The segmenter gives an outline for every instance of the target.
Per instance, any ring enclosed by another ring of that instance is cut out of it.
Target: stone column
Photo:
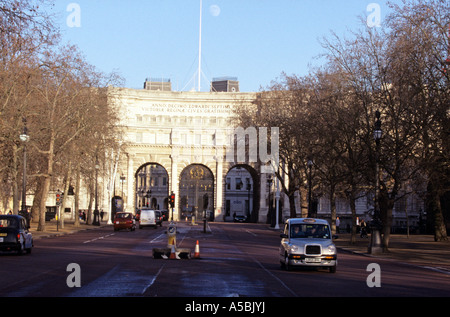
[[[126,187],[126,191],[124,191],[124,195],[126,196],[125,207],[125,211],[135,213],[135,194],[136,196],[135,190],[135,186],[136,180],[135,176],[134,161],[131,154],[127,154],[127,169],[126,182],[127,186]]]
[[[172,191],[175,195],[175,206],[173,212],[173,220],[175,221],[179,221],[179,200],[180,202],[179,189],[178,168],[177,168],[178,163],[177,156],[173,154],[172,153],[171,158],[172,162],[170,180],[171,184],[170,189],[171,193]],[[169,219],[172,219],[172,210],[169,210],[170,214],[169,215]],[[169,205],[169,209],[171,209],[170,207]]]
[[[268,214],[269,208],[268,204],[269,192],[267,192],[267,182],[268,176],[271,174],[265,173],[261,173],[260,192],[260,208],[258,216],[258,223],[266,223]]]
[[[224,200],[223,193],[223,161],[224,157],[220,155],[216,156],[215,155],[216,165],[216,178],[214,191],[215,193],[216,199],[214,219],[218,221],[222,221],[224,220],[223,215],[223,198]]]

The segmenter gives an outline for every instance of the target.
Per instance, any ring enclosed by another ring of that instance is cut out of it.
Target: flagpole
[[[201,68],[202,42],[202,0],[200,0],[200,14],[199,33],[199,44],[198,71],[198,91],[202,90],[201,89]]]

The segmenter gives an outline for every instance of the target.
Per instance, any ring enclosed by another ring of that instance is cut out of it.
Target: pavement
[[[370,234],[368,238],[361,238],[358,234],[354,244],[351,244],[351,235],[346,233],[339,233],[339,238],[334,240],[335,244],[340,251],[348,252],[365,256],[390,260],[427,268],[440,271],[450,275],[450,236],[448,241],[434,242],[434,235],[419,235],[393,234],[390,239],[389,252],[384,252],[380,254],[368,254],[368,246],[370,242]],[[37,231],[37,224],[32,222],[30,230],[35,240],[40,238],[51,237],[75,233],[82,230],[94,230],[102,227],[109,226],[106,221],[101,221],[99,226],[88,225],[81,221],[78,227],[71,221],[65,221],[64,227],[58,226],[55,220],[52,221],[46,222],[45,231]],[[203,223],[194,226],[203,231]],[[180,225],[189,223],[179,222]],[[208,232],[211,232],[208,226]]]
[[[83,221],[80,221],[79,226],[76,226],[73,220],[65,221],[63,227],[57,224],[56,220],[52,220],[45,223],[45,231],[37,231],[38,223],[31,223],[30,231],[33,235],[33,239],[36,240],[43,238],[53,237],[65,235],[74,233],[85,230],[94,230],[103,227],[108,226],[107,221],[101,221],[100,226],[88,225]]]
[[[366,238],[361,238],[358,234],[354,244],[351,244],[351,234],[343,233],[345,234],[338,234],[339,238],[334,240],[336,247],[341,250],[374,258],[380,258],[427,268],[444,272],[450,275],[450,236],[448,241],[435,242],[433,235],[410,234],[409,236],[405,234],[391,234],[388,251],[378,254],[369,254],[368,249],[370,241],[370,235]]]

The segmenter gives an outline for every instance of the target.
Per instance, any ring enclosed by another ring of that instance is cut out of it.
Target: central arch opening
[[[210,169],[200,164],[194,164],[186,167],[182,172],[180,176],[179,195],[179,205],[181,213],[181,219],[190,219],[194,216],[196,220],[200,220],[204,217],[210,221],[214,221],[214,176]]]
[[[147,163],[139,168],[135,175],[136,179],[136,200],[135,205],[137,210],[142,207],[149,207],[158,210],[168,210],[169,180],[168,173],[164,167],[155,163]]]
[[[239,164],[230,168],[225,178],[225,208],[224,221],[234,221],[257,222],[259,215],[259,194],[260,182],[258,174],[256,170],[250,166],[245,164]]]

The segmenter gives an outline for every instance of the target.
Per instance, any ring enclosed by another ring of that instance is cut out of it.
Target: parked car
[[[247,217],[244,215],[235,215],[234,218],[234,222],[245,222],[247,221]]]
[[[142,229],[143,227],[150,226],[154,227],[155,229],[157,228],[157,224],[156,219],[155,210],[146,208],[143,208],[138,210],[137,214],[139,215],[139,229]]]
[[[132,213],[128,212],[119,212],[115,214],[115,215],[113,223],[114,225],[114,231],[117,231],[121,229],[127,229],[131,231],[133,231],[136,229],[136,225],[135,221],[134,216]]]
[[[169,211],[167,210],[161,210],[162,216],[162,220],[164,221],[168,221],[169,217]]]
[[[156,224],[162,226],[163,216],[162,217],[162,212],[158,210],[156,210],[155,213]]]
[[[31,253],[33,245],[33,240],[31,232],[29,232],[25,218],[21,216],[15,215],[0,215],[0,251],[17,251],[18,254],[22,254],[25,250],[26,253]]]
[[[280,236],[282,238],[279,250],[279,257],[281,266],[288,270],[295,266],[308,266],[328,268],[332,273],[336,272],[337,262],[337,250],[332,240],[331,230],[327,221],[322,219],[308,218],[293,218],[286,220],[283,232]]]

